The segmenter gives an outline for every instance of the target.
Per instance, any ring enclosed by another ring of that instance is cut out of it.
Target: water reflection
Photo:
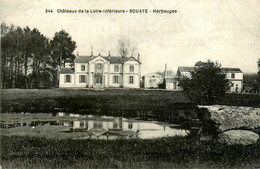
[[[190,132],[181,128],[177,125],[170,125],[166,123],[161,123],[154,121],[144,121],[119,117],[106,116],[86,115],[77,114],[71,113],[66,113],[60,112],[55,115],[47,114],[11,114],[9,113],[3,114],[3,119],[0,123],[0,127],[6,129],[15,127],[34,126],[46,125],[53,126],[63,126],[71,130],[66,130],[67,134],[78,132],[87,133],[87,135],[83,137],[86,138],[111,139],[118,138],[140,138],[145,139],[162,137],[171,136],[185,136]]]

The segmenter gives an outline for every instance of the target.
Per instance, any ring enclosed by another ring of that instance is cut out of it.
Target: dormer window
[[[231,78],[235,79],[233,78],[235,78],[235,73],[231,73]]]
[[[114,72],[119,72],[119,66],[118,65],[114,65]]]
[[[81,71],[85,71],[85,65],[81,65]]]
[[[132,65],[129,66],[129,71],[132,72],[134,72],[134,66]]]

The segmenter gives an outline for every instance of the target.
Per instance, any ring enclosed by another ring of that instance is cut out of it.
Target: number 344
[[[53,10],[51,9],[45,9],[45,13],[53,13]]]

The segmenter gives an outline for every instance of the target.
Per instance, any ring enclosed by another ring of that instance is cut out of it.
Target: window
[[[84,128],[84,121],[80,121],[80,128]]]
[[[102,70],[102,64],[101,63],[97,63],[96,66],[97,71],[98,70]]]
[[[118,84],[119,82],[119,77],[118,76],[114,76],[113,78],[113,82],[114,84]]]
[[[231,75],[231,78],[235,78],[235,74],[233,72]]]
[[[174,89],[177,90],[177,82],[174,82]]]
[[[130,65],[129,70],[130,72],[134,72],[134,66],[132,65]]]
[[[234,87],[234,85],[235,84],[231,83],[231,87]]]
[[[113,127],[114,129],[118,128],[118,123],[117,122],[113,122]]]
[[[66,75],[65,78],[65,83],[71,83],[71,76],[70,75]]]
[[[119,67],[120,66],[116,65],[114,67],[114,72],[119,72]]]
[[[79,78],[79,82],[81,83],[85,83],[86,81],[86,76],[84,75],[80,75]]]
[[[103,128],[103,126],[102,122],[98,121],[94,121],[94,128]]]
[[[129,76],[129,84],[134,84],[134,77],[133,76]]]
[[[102,77],[101,76],[97,76],[96,79],[96,84],[101,84],[102,82]]]
[[[85,71],[85,65],[81,65],[81,71]]]
[[[133,128],[133,124],[132,123],[128,123],[128,129],[132,129]]]

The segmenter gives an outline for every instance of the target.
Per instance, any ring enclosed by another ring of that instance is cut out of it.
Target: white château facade
[[[60,72],[59,83],[59,87],[63,88],[66,87],[71,87],[94,88],[105,88],[109,87],[122,88],[140,88],[140,81],[141,75],[140,73],[141,63],[138,55],[138,59],[132,57],[115,57],[109,56],[105,57],[100,55],[96,56],[80,56],[76,57],[74,64],[74,68],[62,68]]]

